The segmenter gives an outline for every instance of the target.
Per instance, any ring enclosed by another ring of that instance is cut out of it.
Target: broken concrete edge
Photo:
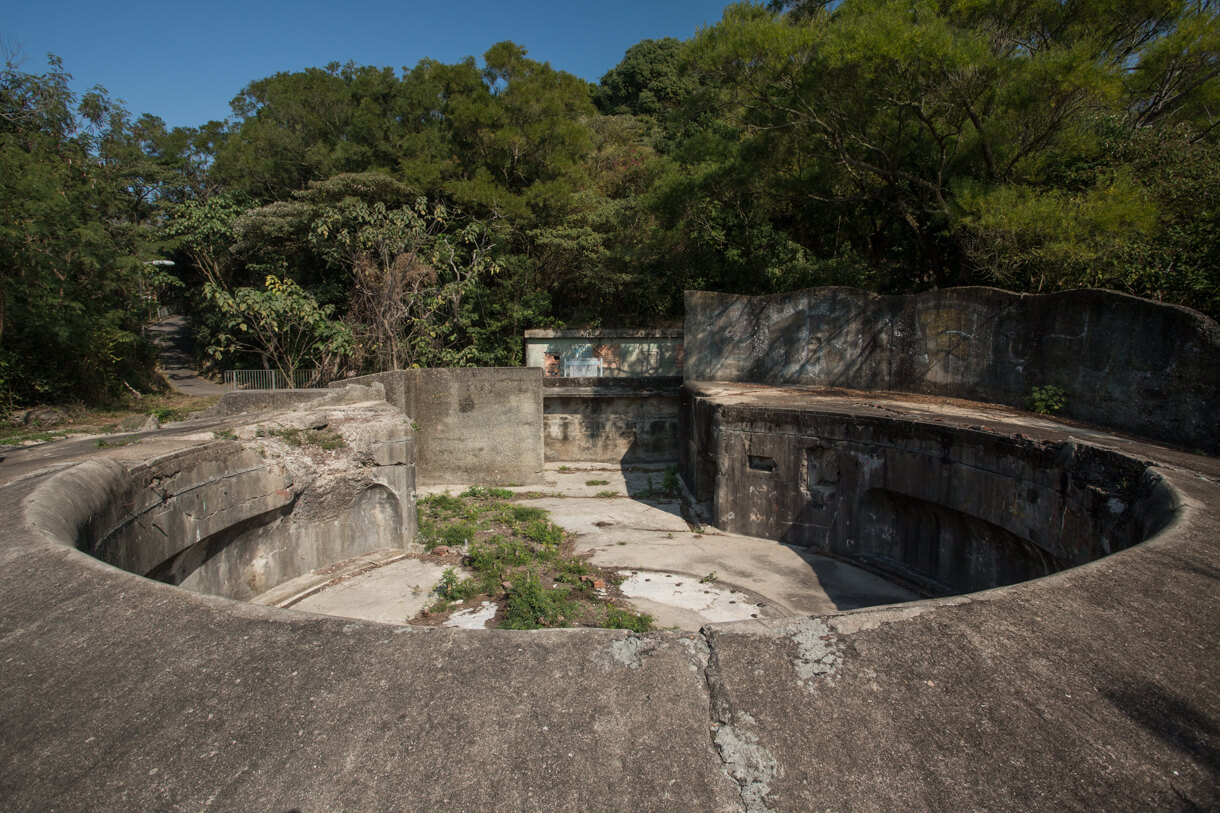
[[[140,455],[141,446],[125,447],[122,459],[88,459],[48,475],[24,502],[26,520],[82,552],[127,571],[201,592],[246,600],[329,563],[383,548],[412,549],[415,530],[414,459],[411,430],[387,403],[366,401],[368,390],[316,400],[311,411],[259,413],[256,420],[229,420],[221,430],[227,439],[206,439],[219,430],[184,436],[171,450]],[[344,442],[327,450],[304,443],[291,444],[266,427],[296,429],[328,425]]]

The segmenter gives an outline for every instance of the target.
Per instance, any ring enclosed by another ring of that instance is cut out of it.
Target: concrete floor
[[[623,466],[589,463],[584,464],[547,464],[544,484],[510,489],[523,496],[522,503],[549,511],[553,521],[575,535],[575,552],[599,567],[621,570],[626,579],[620,589],[634,607],[653,616],[658,627],[697,631],[706,623],[764,618],[805,616],[913,600],[916,595],[878,576],[836,560],[768,540],[723,533],[710,526],[687,523],[677,499],[651,501],[628,496],[662,486],[666,465]],[[381,552],[304,576],[259,598],[258,602],[310,612],[391,623],[403,623],[434,600],[432,590],[446,567],[444,563]],[[421,487],[421,493],[462,493],[467,484]],[[474,612],[462,615],[462,624],[478,625]]]

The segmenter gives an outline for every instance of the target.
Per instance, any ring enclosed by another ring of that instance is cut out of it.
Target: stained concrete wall
[[[613,378],[665,377],[682,375],[684,358],[683,331],[679,329],[591,329],[587,330],[526,330],[526,366],[543,368],[547,377],[571,375],[564,370],[572,361],[595,360],[600,362],[601,376]]]
[[[689,387],[683,398],[692,440],[683,456],[681,469],[698,497],[713,499],[716,524],[723,530],[811,547],[868,565],[934,593],[959,593],[1012,584],[1081,565],[1142,541],[1168,522],[1174,505],[1159,476],[1142,461],[1073,442],[1039,443],[966,428],[810,409],[781,409],[724,402]]]
[[[686,380],[822,386],[924,393],[1022,406],[1034,386],[1055,385],[1067,391],[1067,405],[1059,414],[1193,449],[1220,453],[1220,329],[1214,321],[1190,310],[1107,291],[1085,290],[1043,295],[1021,295],[988,288],[955,288],[905,296],[880,296],[850,288],[817,288],[793,293],[756,298],[689,291],[686,298]]]
[[[544,385],[544,435],[545,455],[548,462],[588,461],[607,462],[638,462],[675,460],[678,448],[678,409],[681,378],[626,378],[610,379],[547,378]]]
[[[689,439],[681,459],[682,474],[700,499],[713,499],[714,520],[721,530],[773,539],[842,556],[918,586],[932,594],[960,593],[1020,582],[1089,562],[1142,541],[1167,523],[1176,505],[1160,476],[1141,460],[1072,442],[1041,443],[964,428],[821,410],[813,403],[803,410],[732,402],[688,385],[683,394],[684,424]]]
[[[337,382],[331,386],[380,383],[385,387],[386,400],[401,409],[414,423],[417,454],[416,467],[419,484],[475,483],[492,485],[541,483],[544,464],[542,370],[535,368],[436,368],[393,371]]]

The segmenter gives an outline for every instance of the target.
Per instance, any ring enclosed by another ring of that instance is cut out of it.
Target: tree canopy
[[[148,376],[151,356],[140,330],[152,294],[179,298],[218,366],[272,365],[274,336],[252,328],[276,307],[307,311],[321,343],[281,364],[324,363],[345,374],[412,365],[521,363],[523,329],[562,325],[661,325],[680,319],[684,288],[767,294],[818,284],[851,284],[886,293],[976,283],[1029,292],[1104,286],[1220,314],[1220,25],[1214,0],[777,0],[729,5],[721,21],[687,40],[643,40],[594,85],[536,59],[512,41],[451,65],[425,58],[404,69],[335,64],[253,80],[235,97],[230,120],[170,130],[152,115],[134,119],[99,91],[73,97],[58,61],[43,75],[26,74],[10,63],[0,77],[0,371],[8,402],[102,397]]]

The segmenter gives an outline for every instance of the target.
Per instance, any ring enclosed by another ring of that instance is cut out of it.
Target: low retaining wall
[[[676,459],[678,450],[678,409],[681,378],[550,378],[544,379],[544,405],[543,428],[546,461],[551,462],[641,462],[670,461]]]
[[[1215,367],[1220,354],[1220,325],[1196,312],[1108,291],[1084,290],[1044,295],[1022,295],[972,286],[904,296],[880,296],[850,288],[819,288],[768,297],[748,297],[688,291],[686,299],[686,380],[822,386],[923,393],[1021,406],[1034,387],[1052,385],[1065,389],[1068,401],[1060,414],[1195,450],[1220,453],[1220,380]]]
[[[386,399],[406,414],[416,427],[417,475],[419,484],[474,483],[492,485],[541,483],[544,464],[542,370],[535,368],[436,368],[392,371],[336,382],[330,386],[379,383],[385,387]]]
[[[1025,581],[1083,564],[1136,544],[1161,529],[1171,519],[1176,502],[1160,477],[1143,461],[1073,441],[1037,442],[976,429],[882,416],[846,413],[810,397],[804,405],[768,406],[766,389],[750,400],[727,394],[713,385],[689,385],[683,392],[683,406],[690,439],[681,461],[684,475],[698,497],[713,500],[714,523],[722,530],[773,539],[838,555],[915,584],[931,594],[962,593]]]

